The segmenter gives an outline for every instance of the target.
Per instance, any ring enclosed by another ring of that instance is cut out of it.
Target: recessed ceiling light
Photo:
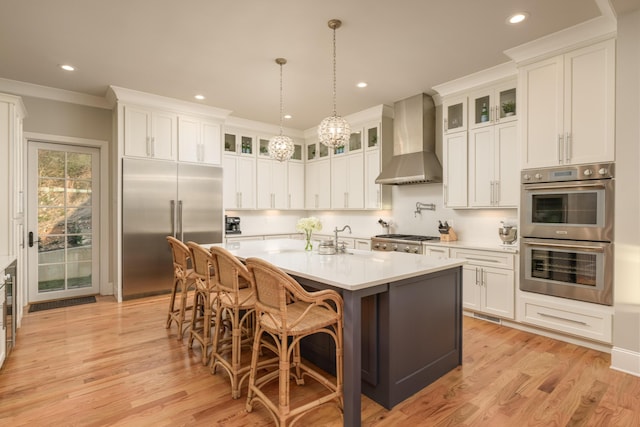
[[[282,117],[285,119],[291,119],[292,117],[292,115],[288,114],[286,114]]]
[[[511,24],[515,24],[520,23],[527,19],[529,15],[527,12],[519,12],[510,16],[507,20],[507,22]]]
[[[365,82],[360,82],[355,85],[359,88],[364,88],[368,86],[369,85]]]
[[[63,64],[59,66],[61,67],[60,68],[66,71],[74,71],[75,69],[75,67],[71,65],[67,64]]]
[[[204,100],[205,98],[205,96],[200,94],[198,94],[194,96],[195,99],[200,100]]]

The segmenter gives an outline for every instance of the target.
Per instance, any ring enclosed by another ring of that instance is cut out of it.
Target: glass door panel
[[[236,135],[232,134],[225,133],[224,138],[224,151],[230,153],[236,153]]]
[[[97,189],[98,150],[77,148],[73,152],[61,150],[56,144],[37,143],[40,147],[49,146],[56,146],[50,149],[46,148],[30,147],[30,191],[35,195],[30,202],[30,214],[35,220],[30,219],[29,256],[35,271],[30,271],[30,301],[54,299],[98,292],[97,275],[97,248],[95,235],[99,219],[96,193]]]

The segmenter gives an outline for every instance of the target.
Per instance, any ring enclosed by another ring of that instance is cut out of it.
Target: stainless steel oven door
[[[521,266],[520,289],[526,291],[607,305],[613,305],[613,244],[606,242],[589,242],[523,238],[521,242]]]
[[[520,234],[524,237],[535,237],[559,239],[594,241],[613,241],[614,179],[609,179],[597,180],[523,184],[522,190]]]

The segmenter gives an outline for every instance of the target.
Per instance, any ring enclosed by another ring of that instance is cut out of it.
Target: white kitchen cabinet
[[[517,322],[538,326],[546,329],[611,344],[612,340],[614,308],[609,306],[526,292],[520,292],[518,299]]]
[[[427,245],[423,245],[423,254],[426,256],[438,259],[449,259],[449,248],[433,245],[434,246]]]
[[[443,117],[443,134],[447,134],[459,132],[467,130],[467,95],[459,96],[449,97],[443,101],[443,107],[442,111]]]
[[[305,165],[302,163],[289,161],[287,164],[287,191],[288,193],[287,208],[294,210],[303,210],[305,207]]]
[[[371,240],[369,239],[363,239],[355,238],[354,241],[354,248],[360,250],[364,250],[366,251],[371,250]]]
[[[178,118],[178,160],[182,162],[191,162],[215,165],[220,165],[222,149],[221,142],[221,126],[217,123],[212,122],[189,116],[180,115]]]
[[[466,309],[487,314],[509,319],[515,319],[515,289],[514,254],[506,253],[467,249],[451,249],[451,258],[457,258],[466,259],[468,263],[463,266],[463,307]]]
[[[467,132],[457,132],[444,135],[443,150],[443,182],[444,204],[447,208],[467,207],[467,180],[468,175],[467,164]]]
[[[224,209],[255,209],[256,205],[256,195],[255,188],[256,182],[255,178],[256,168],[256,160],[254,157],[231,155],[223,155],[223,177],[224,181],[223,192],[223,199]]]
[[[615,91],[615,41],[611,39],[522,67],[520,71],[522,90],[521,128],[522,132],[522,168],[528,168],[575,164],[614,161]]]
[[[336,209],[364,209],[364,161],[362,152],[348,155],[336,156],[331,159],[331,208]]]
[[[392,155],[393,129],[393,119],[386,117],[382,117],[382,121],[369,122],[364,125],[365,144],[364,159],[364,208],[375,210],[391,208],[391,186],[378,184],[375,181],[381,171],[383,157],[389,157]]]
[[[469,148],[468,171],[469,175],[468,188],[468,206],[473,207],[517,207],[519,199],[519,165],[517,161],[517,122],[508,122],[500,124],[476,128],[469,131]]]
[[[286,209],[288,200],[287,177],[287,166],[286,162],[280,162],[276,160],[266,159],[261,158],[257,160],[256,174],[257,178],[256,181],[257,209]]]
[[[513,121],[517,119],[516,100],[517,102],[516,91],[517,83],[516,78],[508,81],[480,89],[469,94],[469,129],[493,125]]]
[[[266,158],[270,158],[269,151],[268,153],[268,148],[270,137],[258,137],[258,149],[257,153],[258,157]],[[301,162],[303,160],[302,158],[303,144],[294,141],[294,150],[292,156],[288,161],[297,161]]]
[[[0,237],[0,255],[20,255],[20,244],[21,240],[15,231],[18,224],[22,224],[24,208],[23,156],[22,123],[25,111],[21,98],[9,95],[0,94]]]
[[[316,137],[306,142],[306,161],[308,162],[325,159],[329,159],[330,153],[328,147],[325,145],[320,143]]]
[[[124,105],[124,156],[145,157],[166,160],[176,160],[177,134],[177,114],[148,108],[129,105]]]
[[[225,155],[232,154],[255,157],[256,145],[254,136],[249,135],[249,132],[231,129],[225,129],[223,150]]]
[[[313,161],[306,164],[305,195],[305,209],[331,209],[331,164],[329,158],[326,159]]]

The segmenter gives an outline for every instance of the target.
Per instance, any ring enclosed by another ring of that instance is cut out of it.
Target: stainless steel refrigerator
[[[128,299],[153,295],[167,292],[171,289],[173,277],[172,259],[166,236],[171,235],[185,242],[192,241],[199,243],[221,243],[223,236],[222,172],[220,167],[140,159],[123,159],[122,200],[122,299]]]

